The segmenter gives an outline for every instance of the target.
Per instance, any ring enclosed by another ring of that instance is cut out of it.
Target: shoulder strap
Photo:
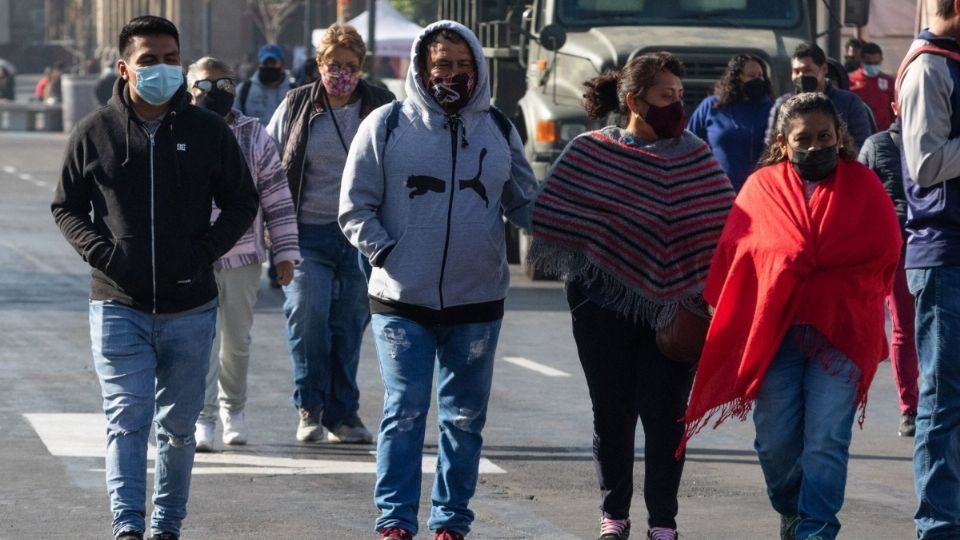
[[[489,113],[496,123],[500,130],[509,147],[511,128],[512,130],[513,125],[510,119],[501,110],[496,107],[491,105],[489,109]]]
[[[902,62],[898,70],[895,83],[895,95],[899,96],[900,89],[905,72],[910,63],[922,54],[932,54],[944,57],[954,61],[960,63],[960,52],[953,51],[931,44],[927,44],[919,47],[909,52]]]
[[[246,107],[247,100],[250,92],[250,88],[251,84],[249,80],[243,83],[239,95],[239,108],[242,113],[247,114]]]
[[[388,142],[393,130],[398,126],[399,120],[399,115],[403,102],[399,100],[394,100],[391,104],[391,109],[385,121],[386,129],[385,135],[384,150],[385,151],[387,142]]]

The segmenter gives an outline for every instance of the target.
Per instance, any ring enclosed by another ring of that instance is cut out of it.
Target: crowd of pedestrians
[[[509,282],[502,220],[533,233],[530,263],[564,281],[574,338],[592,404],[594,460],[600,497],[600,540],[625,540],[630,536],[637,420],[645,433],[643,489],[648,540],[677,540],[678,493],[687,443],[703,426],[753,412],[756,450],[782,540],[834,539],[839,531],[853,427],[880,362],[890,355],[899,395],[899,436],[915,436],[916,526],[919,539],[960,538],[958,441],[960,369],[951,357],[960,320],[960,202],[954,184],[960,176],[960,2],[938,0],[937,16],[915,41],[896,78],[881,72],[882,49],[869,41],[848,43],[849,91],[830,79],[828,58],[816,44],[801,44],[792,53],[792,89],[775,99],[767,64],[755,54],[734,54],[712,94],[688,116],[683,103],[683,64],[668,52],[648,53],[584,82],[583,107],[590,118],[621,120],[570,140],[542,183],[535,178],[516,128],[491,102],[490,78],[480,42],[468,28],[452,21],[433,22],[414,41],[403,100],[362,78],[366,47],[356,28],[335,23],[323,35],[313,60],[317,76],[292,89],[280,46],[261,46],[256,73],[243,83],[225,62],[205,56],[182,70],[178,28],[159,16],[136,17],[118,35],[119,60],[102,78],[113,83],[108,103],[78,124],[69,140],[51,212],[65,237],[92,269],[89,318],[93,357],[107,419],[106,480],[116,540],[177,540],[186,511],[194,452],[213,451],[218,420],[223,445],[247,444],[246,405],[253,315],[264,263],[271,259],[283,296],[297,426],[290,435],[300,442],[376,444],[375,529],[380,540],[409,540],[419,533],[421,460],[435,376],[438,413],[438,462],[427,525],[436,540],[460,540],[469,534],[497,345]],[[359,417],[358,367],[362,336],[370,325],[386,395],[376,438]],[[157,452],[152,515],[146,516],[147,442],[155,425]],[[890,348],[884,333],[885,304],[894,323]]]

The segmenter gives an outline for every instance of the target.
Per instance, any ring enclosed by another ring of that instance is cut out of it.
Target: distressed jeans
[[[919,539],[960,539],[960,421],[960,357],[957,352],[960,348],[960,268],[948,267],[922,269],[907,269],[907,275],[910,291],[916,299],[916,332],[920,371],[920,395],[917,409],[915,447],[913,463],[915,487],[919,504],[914,517]]]
[[[296,407],[311,410],[322,408],[321,424],[329,429],[335,429],[341,421],[356,413],[359,407],[359,391],[356,380],[363,334],[370,319],[366,280],[358,264],[358,252],[345,238],[337,223],[321,225],[299,224],[299,240],[302,262],[295,268],[293,281],[283,288],[285,297],[286,334],[292,362],[294,383],[293,402]]]
[[[794,534],[798,540],[813,538],[823,540],[834,539],[841,526],[837,514],[843,505],[860,369],[847,357],[831,346],[821,347],[825,342],[824,336],[810,325],[795,325],[787,332],[762,382],[756,400],[753,418],[756,428],[755,446],[767,486],[768,496],[774,509],[782,515],[801,517]],[[820,349],[810,357],[808,352]]]
[[[145,499],[148,440],[152,423],[156,428],[156,452],[151,529],[155,532],[169,532],[179,535],[182,521],[185,517],[195,450],[194,426],[203,405],[205,380],[216,322],[216,307],[179,316],[153,315],[109,302],[91,301],[89,313],[92,350],[96,372],[101,385],[104,411],[107,419],[106,481],[113,517],[113,535],[129,530],[145,531]]]
[[[372,324],[385,391],[383,417],[379,429],[377,455],[377,476],[374,501],[381,514],[374,526],[379,531],[386,527],[399,527],[415,534],[418,530],[418,511],[421,489],[422,454],[433,381],[434,365],[438,363],[437,394],[439,431],[437,468],[432,493],[432,506],[428,527],[433,530],[445,528],[467,535],[475,515],[467,506],[476,489],[482,440],[481,432],[485,423],[495,355],[501,320],[483,323],[425,326],[400,316],[375,314]]]

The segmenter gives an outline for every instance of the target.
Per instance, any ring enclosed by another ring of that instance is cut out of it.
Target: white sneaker
[[[324,436],[324,429],[320,423],[320,419],[322,415],[322,408],[310,410],[300,408],[299,410],[300,419],[296,435],[297,441],[305,442],[322,441]]]
[[[220,409],[220,416],[223,426],[222,441],[227,445],[243,445],[247,443],[247,431],[245,421],[245,414],[243,410],[233,414],[225,409]]]
[[[362,443],[369,444],[373,442],[373,436],[365,427],[358,415],[355,414],[343,420],[335,429],[328,431],[327,436],[328,442],[337,443]]]
[[[198,422],[195,425],[195,430],[196,452],[212,452],[214,449],[214,440],[215,422]]]

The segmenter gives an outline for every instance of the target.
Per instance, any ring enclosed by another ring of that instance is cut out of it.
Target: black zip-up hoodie
[[[172,98],[169,109],[152,139],[130,103],[126,80],[118,79],[110,102],[81,121],[73,131],[68,142],[59,183],[51,207],[55,221],[70,244],[92,267],[91,299],[116,302],[148,313],[165,314],[187,311],[210,302],[218,295],[212,267],[213,262],[230,249],[249,227],[255,217],[259,204],[257,192],[236,140],[224,120],[213,112],[189,104],[190,97],[183,85]],[[222,210],[214,225],[210,224],[211,200]]]

